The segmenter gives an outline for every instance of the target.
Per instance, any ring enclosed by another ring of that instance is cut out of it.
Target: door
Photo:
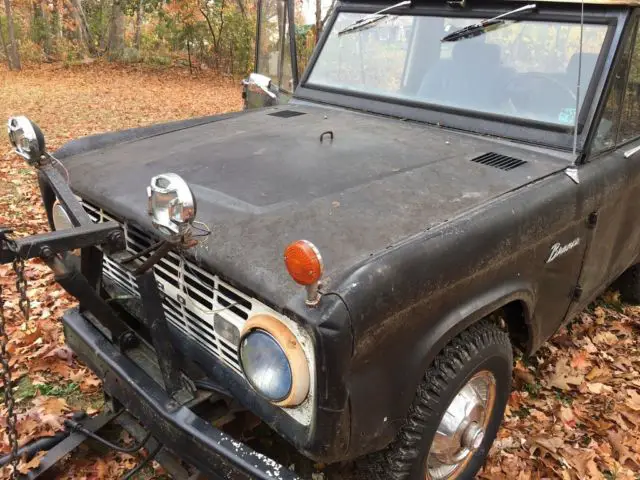
[[[579,168],[581,207],[590,220],[592,230],[579,283],[583,293],[582,305],[597,295],[631,265],[637,262],[640,251],[640,223],[637,219],[640,214],[640,37],[638,33],[638,22],[637,17],[631,25],[626,37],[622,55],[614,72],[615,76],[592,145],[592,154],[588,163]],[[573,315],[580,305],[575,305],[569,315]]]

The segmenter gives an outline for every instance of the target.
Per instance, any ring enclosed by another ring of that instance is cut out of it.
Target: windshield
[[[429,16],[389,15],[383,20],[365,29],[338,35],[341,30],[367,15],[365,14],[340,12],[308,78],[307,86],[333,89],[433,105],[451,109],[468,110],[565,126],[575,123],[579,59],[580,25],[576,23],[522,20],[508,20],[471,37],[442,42],[442,38],[449,33],[479,22],[478,18],[449,18]],[[603,47],[608,27],[600,24],[584,24],[580,105],[591,81],[599,55]]]

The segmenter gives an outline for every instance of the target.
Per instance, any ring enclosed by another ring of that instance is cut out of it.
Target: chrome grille
[[[225,320],[241,331],[246,319],[252,314],[257,302],[239,291],[216,276],[200,268],[194,263],[171,252],[153,268],[159,285],[163,292],[163,304],[166,317],[169,322],[190,338],[196,341],[208,351],[242,375],[238,359],[238,347],[217,333],[214,329],[215,322]],[[131,295],[139,296],[134,276],[117,262],[105,255],[103,262],[103,274]],[[154,240],[135,226],[124,222],[123,226],[128,252],[138,253],[152,244]],[[118,221],[99,208],[82,200],[83,206],[93,221],[99,222],[111,220]],[[149,258],[143,255],[142,259]]]

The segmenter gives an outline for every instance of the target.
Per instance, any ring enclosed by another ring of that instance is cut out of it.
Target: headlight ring
[[[283,407],[292,407],[300,404],[308,397],[310,386],[309,364],[301,344],[291,330],[275,317],[265,314],[261,314],[251,317],[246,323],[241,336],[239,357],[243,370],[248,381],[257,392],[275,405]]]

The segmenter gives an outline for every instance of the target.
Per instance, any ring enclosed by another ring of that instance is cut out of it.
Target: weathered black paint
[[[579,163],[577,185],[564,172],[566,166],[584,156],[570,154],[570,133],[472,118],[457,113],[433,112],[423,108],[315,90],[303,84],[289,108],[304,113],[293,120],[269,116],[278,108],[110,134],[70,143],[61,150],[76,192],[121,218],[151,229],[145,210],[144,188],[152,175],[171,170],[191,182],[199,202],[199,218],[213,228],[208,251],[199,249],[195,257],[201,264],[300,323],[313,336],[317,368],[317,404],[311,428],[305,428],[256,395],[246,383],[176,332],[171,332],[180,351],[206,368],[207,372],[308,456],[328,462],[347,459],[382,448],[394,437],[428,365],[446,342],[472,323],[507,305],[507,323],[523,351],[533,352],[568,319],[639,258],[640,232],[634,221],[640,206],[640,156],[626,159],[622,153],[636,142]],[[320,246],[329,271],[323,285],[324,297],[316,310],[305,307],[303,291],[289,279],[282,264],[282,250],[289,241],[305,237]],[[590,134],[599,115],[630,9],[588,6],[587,15],[616,25],[608,54],[599,62],[604,71],[591,86],[591,102],[579,140],[580,151],[589,152]],[[490,151],[525,160],[527,164],[507,172],[469,161]],[[388,117],[410,118],[427,122],[445,118],[444,124],[477,133],[492,133],[532,143],[538,147],[397,120]],[[544,4],[542,14],[576,20],[579,10],[574,6]],[[564,245],[576,244],[554,259],[549,255],[555,244]],[[318,136],[329,128],[335,133],[334,142],[318,143]],[[352,113],[344,108],[358,108],[372,114]],[[127,172],[127,176],[108,175],[114,169]]]

